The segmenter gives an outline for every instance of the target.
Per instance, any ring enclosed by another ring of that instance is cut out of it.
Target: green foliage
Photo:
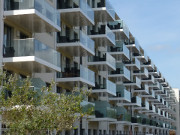
[[[85,115],[91,114],[91,111],[93,111],[93,106],[90,105],[89,109],[84,109],[81,104],[84,98],[88,96],[88,91],[86,90],[74,90],[71,94],[67,94],[63,93],[59,95],[59,94],[53,92],[52,89],[53,83],[49,88],[45,87],[39,90],[35,89],[31,86],[31,82],[29,77],[24,80],[18,80],[17,75],[13,75],[7,76],[5,72],[0,72],[0,83],[1,87],[0,98],[0,113],[2,116],[2,122],[8,127],[7,131],[11,134],[16,135],[24,135],[29,134],[27,135],[45,134],[49,129],[50,131],[57,130],[55,131],[69,130],[73,128],[73,123]],[[78,91],[79,94],[76,94]]]

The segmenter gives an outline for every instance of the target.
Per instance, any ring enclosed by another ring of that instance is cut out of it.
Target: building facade
[[[93,115],[73,124],[79,128],[69,131],[63,131],[62,135],[135,135],[154,134],[161,135],[178,134],[179,130],[177,124],[179,121],[177,106],[179,99],[175,98],[177,94],[171,87],[151,59],[147,56],[145,51],[140,45],[138,41],[130,31],[124,22],[114,10],[109,0],[0,0],[0,52],[0,64],[1,68],[9,73],[18,73],[21,80],[27,76],[32,77],[34,81],[40,83],[45,82],[48,87],[52,79],[56,81],[56,86],[54,92],[60,93],[65,92],[71,92],[75,87],[82,88],[92,88],[92,92],[85,102],[84,100],[81,106],[94,106],[95,110]]]

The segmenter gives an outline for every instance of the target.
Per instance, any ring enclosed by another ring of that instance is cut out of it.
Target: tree
[[[59,95],[59,94],[52,92],[52,88],[53,84],[49,87],[44,87],[40,89],[35,89],[31,84],[31,80],[28,76],[27,79],[21,80],[18,79],[17,75],[13,75],[7,76],[5,72],[0,72],[0,84],[1,88],[0,97],[0,113],[2,116],[2,123],[6,125],[8,128],[7,132],[14,135],[25,135],[46,134],[47,130],[51,131],[56,130],[56,131],[69,130],[73,128],[73,123],[78,120],[85,115],[87,115],[93,111],[93,106],[88,106],[85,111],[81,104],[84,99],[88,94],[88,90],[75,90],[70,94],[63,93]]]

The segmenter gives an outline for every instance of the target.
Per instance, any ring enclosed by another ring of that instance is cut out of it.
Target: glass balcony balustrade
[[[126,79],[130,80],[130,72],[125,66],[123,63],[116,63],[116,70],[114,71],[110,71],[109,73],[109,77],[114,77],[112,76],[116,77],[119,73],[119,75],[123,75]]]
[[[64,68],[62,72],[58,72],[57,74],[57,78],[69,78],[80,77],[86,80],[87,81],[92,82],[90,83],[95,84],[95,73],[87,68],[81,65],[80,66],[79,68],[74,66],[69,66],[71,67]]]
[[[117,112],[117,121],[122,121],[131,122],[131,113],[127,111],[124,107],[118,107],[116,108]]]
[[[104,52],[103,51],[101,56],[89,56],[88,62],[89,62],[91,63],[89,63],[91,66],[92,62],[91,64],[92,61],[94,64],[94,62],[98,62],[98,64],[101,64],[101,62],[107,62],[107,63],[111,68],[115,69],[116,65],[115,59],[108,53]]]
[[[141,106],[142,101],[140,97],[136,96],[131,98],[131,103],[135,103],[136,105]]]
[[[60,14],[57,10],[44,0],[18,0],[9,2],[8,0],[5,0],[4,6],[4,10],[6,11],[15,10],[21,10],[30,9],[34,9],[36,10],[51,21],[55,24],[59,26],[60,26]]]
[[[110,46],[112,47],[108,47],[108,53],[109,51],[111,55],[119,55],[117,54],[122,53],[127,57],[125,58],[130,59],[130,54],[129,49],[125,46],[124,42],[120,41],[116,41],[116,46],[114,47]]]
[[[96,101],[94,102],[95,104],[95,114],[97,118],[111,118],[116,119],[117,115],[117,112],[115,108],[111,107],[111,106],[108,102],[104,101]]]
[[[80,8],[80,10],[87,18],[93,22],[94,22],[94,12],[92,8],[88,5],[86,0],[72,0],[68,1],[57,1],[57,8],[60,9],[75,9]]]
[[[96,90],[101,91],[102,90],[106,90],[106,92],[110,93],[108,94],[116,95],[116,84],[108,80],[105,80],[107,81],[103,84],[101,84],[98,82],[95,83],[95,87],[92,88],[92,90]]]
[[[91,27],[93,26],[89,26],[88,29],[88,35],[94,35],[98,36],[105,35],[108,40],[114,45],[115,45],[115,34],[111,31],[107,25],[94,25],[96,26]],[[94,38],[93,36],[92,38]]]
[[[59,47],[63,46],[64,48],[64,44],[67,43],[67,46],[72,46],[73,42],[75,45],[73,46],[77,46],[78,43],[84,47],[85,49],[89,50],[94,53],[95,45],[94,41],[88,36],[80,30],[71,30],[64,32],[65,31],[59,32],[57,34],[57,43],[59,43],[58,46]]]
[[[122,62],[127,66],[136,66],[138,70],[139,68],[140,70],[140,61],[136,58],[135,57],[132,61],[128,60]]]
[[[125,99],[126,100],[130,102],[131,100],[131,96],[130,92],[126,90],[124,86],[120,85],[117,85],[116,90],[116,97],[120,97]]]
[[[108,23],[108,27],[112,30],[124,29],[123,30],[124,34],[128,37],[126,38],[129,38],[129,29],[126,24],[125,24],[123,20],[115,20],[117,21],[110,22]]]
[[[114,21],[115,19],[115,11],[111,4],[112,3],[108,0],[99,0],[101,1],[97,3],[97,8],[106,7],[106,9],[109,14],[113,19]]]
[[[127,42],[125,42],[125,45],[127,45],[127,47],[135,47],[138,53],[140,50],[140,45],[137,39],[135,37],[134,40],[130,40]],[[133,46],[134,45],[136,46]]]
[[[91,115],[95,115],[94,109],[95,105],[96,104],[83,100],[85,101],[83,101],[80,103],[82,108],[82,111],[85,113],[87,113]]]
[[[33,38],[28,38],[26,39],[16,39],[12,41],[11,42],[11,46],[4,47],[3,50],[3,56],[4,58],[11,57],[21,57],[30,56],[34,56],[43,60],[58,67],[60,67],[61,63],[60,62],[60,53],[46,45],[40,42],[40,41]]]

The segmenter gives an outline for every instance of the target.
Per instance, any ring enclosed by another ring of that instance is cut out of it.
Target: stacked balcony
[[[133,125],[137,125],[142,124],[142,119],[140,115],[138,114],[137,114],[131,117],[131,124]]]
[[[125,67],[123,63],[116,63],[116,70],[114,71],[110,71],[108,77],[113,80],[116,81],[126,80],[130,81],[130,71]]]
[[[136,107],[133,109],[144,110],[149,110],[149,102],[147,101],[142,101],[141,106],[140,107]]]
[[[124,81],[124,86],[133,86],[139,88],[141,88],[141,81],[138,77],[134,77],[133,80],[134,81]]]
[[[154,70],[154,65],[152,61],[150,59],[148,62],[144,62],[141,66],[141,67],[145,67],[150,71]]]
[[[83,26],[94,25],[94,12],[92,8],[88,5],[86,0],[72,0],[66,1],[58,0],[57,3],[57,7],[61,13],[61,18],[68,24],[74,26]]]
[[[3,62],[5,63],[5,67],[9,69],[10,70],[17,69],[20,71],[24,71],[24,69],[26,69],[25,72],[28,74],[30,74],[34,72],[39,72],[37,73],[44,72],[61,71],[60,65],[60,53],[56,51],[48,46],[33,38],[28,38],[26,39],[16,39],[12,41],[9,42],[11,42],[11,46],[4,47],[3,50]]]
[[[116,84],[108,80],[105,80],[107,81],[103,84],[101,84],[97,82],[95,82],[95,87],[92,88],[92,93],[104,93],[102,92],[106,93],[116,96]]]
[[[6,0],[5,0],[4,7],[4,16],[5,16],[7,21],[11,21],[12,23],[17,24],[24,28],[33,33],[38,32],[50,32],[59,31],[61,30],[60,25],[60,14],[57,10],[44,0],[29,0],[13,1],[9,2]]]
[[[138,96],[133,96],[135,97],[131,97],[131,103],[123,103],[124,106],[134,106],[141,107],[142,99]]]
[[[126,65],[124,66],[131,67],[132,67],[137,70],[140,70],[141,66],[140,68],[140,61],[136,58],[132,59],[134,60],[127,60],[122,62]]]
[[[144,94],[146,97],[146,94],[149,94],[149,86],[146,84],[145,84],[140,87],[142,88],[138,88],[134,89],[134,93],[135,92],[141,93],[144,98]]]
[[[62,72],[58,73],[57,72],[57,77],[56,82],[63,85],[63,84],[69,86],[73,87],[74,86],[77,84],[80,84],[80,86],[84,86],[86,84],[90,86],[90,87],[94,87],[95,85],[95,73],[87,68],[81,65],[79,66],[81,67],[77,67],[72,65],[73,66],[67,67],[66,66],[63,70],[62,68]]]
[[[155,81],[154,76],[150,75],[149,76],[148,78],[142,78],[141,81],[145,83],[155,83]]]
[[[141,68],[141,70],[134,70],[133,73],[134,76],[142,76],[144,78],[148,78],[149,76],[148,70],[145,68]]]
[[[116,68],[115,60],[110,54],[106,52],[102,52],[100,56],[95,56],[97,55],[93,56],[89,56],[88,65],[88,66],[97,68],[98,70],[102,71],[106,71],[108,69],[115,70]]]
[[[112,107],[111,106],[108,102],[104,101],[97,101],[93,102],[95,103],[95,112],[96,117],[94,120],[95,122],[96,120],[99,121],[103,120],[101,121],[107,120],[112,121],[116,121],[117,113],[116,109]]]
[[[118,123],[125,124],[130,124],[131,122],[131,113],[127,111],[127,109],[123,107],[118,107],[116,108],[117,112],[117,122],[114,123]]]
[[[110,22],[109,21],[108,26],[116,35],[116,40],[121,40],[119,39],[125,38],[129,39],[129,29],[126,24],[125,24],[123,20],[115,20],[117,21]]]
[[[146,105],[145,103],[146,109],[145,109],[140,112],[144,113],[147,113],[152,114],[156,112],[156,109],[154,105],[150,104],[147,103]],[[150,106],[149,107],[149,108],[146,107]]]
[[[120,101],[127,102],[131,102],[131,95],[129,91],[127,91],[123,85],[117,85],[116,88],[116,96],[110,97],[109,98],[110,101]],[[117,105],[121,106],[124,104],[122,103],[117,103]]]
[[[102,0],[98,1],[100,0],[95,0],[93,5],[92,6],[95,13],[95,21],[98,22],[105,22],[114,21],[115,19],[115,14],[116,14],[109,0]]]
[[[109,55],[110,53],[117,61],[122,59],[126,60],[130,60],[130,54],[129,49],[125,46],[124,42],[120,41],[116,41],[116,46],[112,47],[112,46],[108,48]]]
[[[89,37],[95,41],[95,44],[105,46],[105,45],[114,46],[116,45],[115,40],[115,34],[111,31],[107,25],[103,24],[98,24],[94,26],[89,26],[88,29],[88,33]]]
[[[148,62],[149,57],[147,55],[145,51],[140,47],[140,52],[136,53],[133,53],[133,57],[135,57],[139,59],[144,62]]]
[[[156,77],[160,76],[160,73],[158,69],[157,68],[156,66],[154,69],[155,70],[149,70],[149,74],[154,75]]]
[[[95,55],[95,51],[94,53],[95,48],[95,44],[93,40],[91,39],[84,33],[80,30],[69,30],[69,31],[57,33],[57,46],[58,50],[60,50],[62,52],[67,53],[75,57],[78,56],[82,56]]]
[[[133,51],[137,53],[141,52],[140,51],[140,47],[139,43],[136,38],[133,38],[133,40],[129,40],[129,42],[125,42],[126,46],[130,49],[131,47]]]
[[[95,104],[84,100],[84,102],[83,100],[80,104],[82,108],[82,111],[85,113],[89,113],[90,111],[90,115],[95,115],[94,110],[92,113],[91,111],[95,106]]]

